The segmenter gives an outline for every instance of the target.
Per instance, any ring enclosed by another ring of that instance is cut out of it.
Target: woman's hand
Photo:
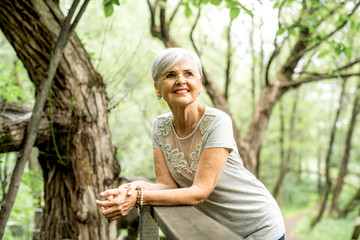
[[[96,200],[96,204],[98,204],[101,212],[104,216],[111,220],[115,220],[120,218],[126,216],[131,209],[136,205],[137,195],[138,194],[133,194],[129,196],[127,194],[126,188],[120,187],[117,189],[110,189],[103,192],[99,194],[103,197],[108,197],[108,201],[104,201]]]
[[[132,181],[134,182],[125,183],[127,184],[123,184],[118,188],[121,189],[125,189],[127,192],[127,196],[131,196],[135,191],[136,190],[139,188],[144,187],[140,184],[143,184],[143,181]]]

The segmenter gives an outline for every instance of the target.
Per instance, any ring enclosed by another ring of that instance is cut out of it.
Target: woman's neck
[[[203,105],[196,103],[183,107],[170,107],[171,110],[173,114],[173,120],[172,118],[173,125],[178,136],[181,137],[185,137],[192,133],[198,123],[203,115],[204,114],[205,108]]]

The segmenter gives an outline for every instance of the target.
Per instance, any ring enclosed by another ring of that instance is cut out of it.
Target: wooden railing
[[[164,207],[165,206],[154,207],[146,206],[142,208],[140,216],[140,240],[155,240],[159,239],[159,227],[165,235],[166,239],[173,240],[215,240],[222,239],[240,240],[244,239],[219,223],[204,214],[192,206],[178,206]]]

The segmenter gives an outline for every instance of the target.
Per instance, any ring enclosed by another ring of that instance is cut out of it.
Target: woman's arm
[[[229,152],[229,149],[223,148],[209,148],[204,150],[201,154],[194,181],[192,186],[188,188],[178,188],[171,176],[166,164],[164,157],[161,151],[157,149],[154,149],[154,157],[157,182],[156,184],[144,185],[144,187],[148,187],[143,193],[143,205],[196,205],[205,201],[215,187],[220,177],[227,160]],[[100,207],[101,212],[107,217],[112,219],[116,219],[127,214],[136,204],[136,194],[127,194],[121,193],[121,197],[114,198],[109,201],[95,201]],[[111,189],[101,194],[106,193],[110,195],[117,194],[112,191],[116,189]]]
[[[144,191],[144,205],[196,205],[205,201],[215,187],[220,177],[228,157],[229,149],[221,148],[209,148],[204,150],[201,154],[194,181],[192,186],[188,188],[182,188],[156,191]],[[156,154],[154,151],[154,156],[158,157],[156,161],[161,166],[156,175],[160,182],[165,181],[169,177],[172,179],[166,165],[164,157],[161,151],[159,150],[161,154]],[[167,168],[165,172],[163,168]],[[162,166],[163,163],[166,166]]]
[[[174,189],[178,188],[177,184],[174,181],[171,176],[162,153],[161,150],[154,148],[153,150],[154,158],[154,162],[156,178],[156,183],[152,183],[144,181],[134,181],[129,183],[123,184],[117,189],[110,189],[100,194],[104,197],[108,196],[119,195],[122,191],[126,190],[128,196],[132,195],[135,190],[141,188],[145,191],[153,191],[170,189]]]

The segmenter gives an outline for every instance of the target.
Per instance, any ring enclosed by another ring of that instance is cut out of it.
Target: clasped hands
[[[121,185],[119,188],[113,189],[109,189],[105,191],[100,193],[100,196],[109,198],[106,201],[96,200],[96,204],[98,205],[101,212],[104,216],[110,220],[115,220],[120,218],[126,216],[131,209],[136,205],[137,197],[136,191],[137,187],[137,183],[129,183]]]

